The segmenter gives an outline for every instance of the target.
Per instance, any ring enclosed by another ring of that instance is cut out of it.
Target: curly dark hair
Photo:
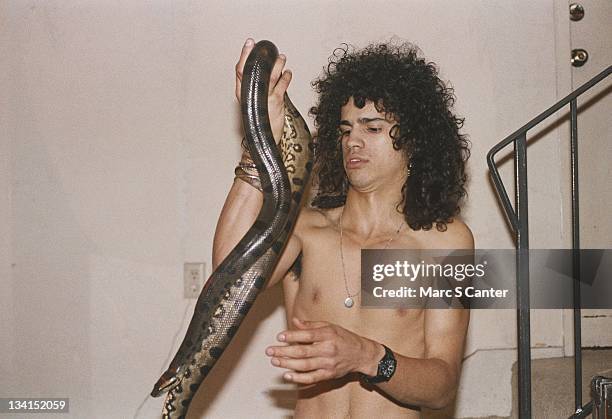
[[[435,63],[424,61],[417,46],[407,43],[396,45],[387,43],[371,45],[357,52],[345,44],[334,51],[322,76],[311,83],[319,95],[318,104],[310,109],[318,132],[315,141],[315,154],[317,193],[311,205],[320,208],[332,208],[344,205],[349,184],[342,163],[342,145],[338,138],[341,109],[352,96],[357,107],[362,108],[368,100],[374,103],[378,111],[394,118],[398,123],[390,131],[394,149],[405,151],[411,174],[402,188],[402,200],[397,209],[403,212],[407,223],[414,230],[429,230],[435,224],[438,231],[446,231],[446,226],[460,211],[459,202],[466,194],[466,181],[465,164],[470,155],[469,142],[459,131],[465,120],[457,117],[450,111],[455,101],[454,91],[439,78]]]

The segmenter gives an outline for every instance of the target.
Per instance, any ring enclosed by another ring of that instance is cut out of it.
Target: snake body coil
[[[241,108],[247,143],[253,160],[257,166],[263,191],[263,204],[254,224],[209,278],[197,301],[193,315],[184,339],[174,359],[155,385],[150,395],[157,397],[168,391],[163,409],[163,418],[184,418],[191,402],[200,385],[227,346],[275,267],[297,217],[312,166],[312,142],[306,123],[285,94],[285,126],[281,144],[277,147],[271,131],[267,109],[268,90],[270,74],[278,53],[276,48],[270,41],[259,41],[247,59],[243,73],[241,97]],[[278,151],[279,146],[283,152],[283,160]]]

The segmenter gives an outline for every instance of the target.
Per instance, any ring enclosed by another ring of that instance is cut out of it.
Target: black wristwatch
[[[378,364],[378,368],[376,376],[369,376],[365,374],[360,373],[362,379],[366,382],[372,384],[389,381],[395,372],[397,362],[392,351],[384,345],[383,346],[385,350],[385,354]]]

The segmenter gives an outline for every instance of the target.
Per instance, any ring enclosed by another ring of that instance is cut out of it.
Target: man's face
[[[343,164],[350,183],[357,190],[363,192],[375,190],[381,186],[397,184],[401,187],[406,180],[407,168],[407,163],[404,152],[394,149],[390,131],[397,122],[393,119],[386,119],[385,114],[377,111],[373,102],[367,100],[364,108],[358,108],[351,97],[346,105],[341,108],[340,137],[342,143],[343,157]]]

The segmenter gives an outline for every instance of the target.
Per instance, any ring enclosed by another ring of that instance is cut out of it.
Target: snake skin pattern
[[[185,418],[190,404],[200,385],[230,342],[276,265],[296,220],[312,169],[312,139],[305,121],[285,94],[285,124],[280,145],[276,145],[271,130],[267,110],[267,98],[270,74],[278,52],[275,46],[269,41],[259,41],[246,61],[242,79],[241,108],[247,143],[253,160],[257,166],[263,191],[263,206],[252,227],[212,274],[198,298],[185,338],[170,365],[155,385],[151,394],[155,398],[168,391],[162,413],[164,419]]]

